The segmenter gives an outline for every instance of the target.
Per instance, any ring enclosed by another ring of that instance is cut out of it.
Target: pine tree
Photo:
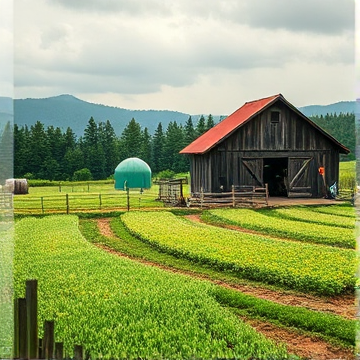
[[[166,133],[166,138],[164,148],[164,162],[165,168],[173,171],[177,173],[180,172],[185,171],[186,163],[185,159],[183,155],[179,154],[180,150],[182,150],[184,142],[183,137],[183,130],[182,126],[178,126],[177,122],[176,121],[170,122],[167,128]]]
[[[36,178],[41,178],[42,174],[43,165],[45,160],[45,154],[48,154],[50,151],[45,130],[44,129],[44,125],[38,120],[34,125],[30,127],[29,138],[29,148],[31,152],[27,160],[29,169],[31,170],[31,174]]]
[[[209,114],[206,122],[206,131],[207,131],[212,128],[215,124],[215,123],[211,114]]]
[[[119,162],[118,144],[115,132],[109,120],[104,123],[100,123],[98,128],[99,130],[99,137],[101,142],[105,157],[105,166],[104,170],[105,170],[106,178],[113,174],[115,169]]]
[[[14,135],[13,139],[14,143],[14,175],[17,179],[23,177],[25,173],[29,172],[28,164],[28,160],[27,160],[30,155],[29,142],[29,131],[27,126],[22,126],[24,127],[19,128],[17,124],[14,124]]]
[[[84,129],[83,148],[83,152],[85,156],[85,168],[89,169],[94,179],[97,180],[105,178],[105,155],[104,151],[103,146],[100,140],[100,132],[95,120],[91,117],[85,130]]]
[[[84,157],[83,151],[81,150],[80,146],[76,146],[75,148],[68,148],[65,154],[64,159],[64,169],[63,167],[64,176],[63,180],[72,180],[74,173],[78,170],[85,168]]]
[[[164,153],[165,137],[162,126],[161,122],[160,122],[157,127],[154,134],[152,141],[151,161],[150,163],[151,168],[154,173],[157,173],[161,171],[166,169],[164,166]]]
[[[62,175],[62,169],[63,159],[66,151],[65,144],[65,138],[61,131],[61,130],[58,126],[55,130],[53,126],[49,126],[46,131],[47,137],[48,146],[51,151],[46,155],[46,159],[47,165],[44,164],[45,169],[49,169],[52,168],[54,172],[51,176],[52,178],[49,180],[60,180]]]
[[[12,127],[10,121],[8,121],[5,126],[3,130],[0,134],[0,164],[1,168],[0,175],[0,184],[5,184],[6,179],[13,177],[13,132]]]
[[[184,129],[184,147],[186,146],[195,140],[197,136],[193,123],[192,118],[190,115],[189,117],[185,124]]]
[[[152,167],[151,160],[151,137],[148,131],[148,129],[146,126],[144,130],[142,133],[142,142],[140,152],[140,158],[147,163],[150,167],[151,168]]]
[[[206,132],[205,118],[202,114],[198,121],[196,127],[196,133],[197,137],[201,136],[202,134]]]
[[[122,159],[125,159],[131,157],[140,157],[141,153],[142,135],[141,128],[140,124],[136,122],[136,121],[133,117],[132,119],[125,128],[122,133],[120,141],[121,147],[120,151]]]

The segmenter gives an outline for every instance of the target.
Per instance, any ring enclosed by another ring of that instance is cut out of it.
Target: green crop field
[[[348,207],[347,209],[353,211],[351,212],[349,211],[350,216],[337,215],[330,212],[331,210],[326,214],[321,212],[311,211],[313,209],[306,207],[290,207],[288,208],[282,208],[274,210],[270,216],[274,216],[279,218],[283,218],[297,221],[322,225],[333,226],[331,227],[350,229],[354,230],[355,224],[354,207]],[[271,213],[268,211],[263,214],[268,215]]]
[[[134,235],[166,252],[198,262],[208,264],[221,269],[231,270],[239,276],[263,282],[281,284],[288,287],[304,291],[310,291],[325,295],[336,294],[353,290],[355,285],[355,272],[356,268],[355,251],[351,250],[291,241],[270,239],[265,236],[241,233],[235,231],[192,222],[178,217],[168,212],[144,212],[139,211],[124,213],[121,218],[125,225]],[[216,214],[227,214],[230,210],[216,210]],[[242,210],[238,208],[237,213],[242,215]],[[273,219],[273,224],[281,221]]]
[[[24,281],[29,278],[38,278],[39,298],[39,314],[40,322],[49,319],[55,320],[55,336],[57,341],[63,340],[68,353],[74,344],[83,344],[93,358],[159,359],[200,358],[238,358],[281,359],[288,358],[285,349],[276,345],[239,320],[235,315],[221,307],[211,294],[214,286],[179,275],[171,274],[155,268],[149,268],[129,260],[110,255],[88,243],[79,233],[77,217],[70,215],[48,216],[42,219],[26,218],[16,223],[15,274],[15,296],[24,296]]]
[[[313,216],[305,214],[307,212],[297,209],[283,209],[279,210],[269,209],[263,209],[258,211],[250,209],[216,209],[207,211],[202,218],[209,222],[223,222],[240,226],[247,229],[259,231],[266,234],[272,235],[305,242],[315,243],[355,249],[355,236],[354,232],[355,224],[355,216],[348,220],[337,217],[341,222],[339,227],[332,226],[336,223],[329,226],[333,218],[331,215],[324,215],[321,222],[315,220],[318,216],[315,212]],[[307,216],[310,221],[305,221]],[[348,225],[347,227],[341,226],[344,224]],[[288,218],[292,215],[292,219]],[[326,221],[328,225],[324,225]]]
[[[162,359],[239,358],[280,359],[293,358],[284,348],[262,336],[243,322],[239,316],[264,320],[303,332],[353,347],[355,343],[355,320],[325,312],[312,310],[305,305],[290,306],[252,296],[205,281],[209,277],[215,280],[301,296],[313,296],[321,301],[330,297],[345,298],[352,295],[357,282],[355,275],[357,264],[355,245],[355,208],[347,204],[328,206],[309,206],[253,210],[247,209],[181,209],[166,211],[162,202],[156,201],[159,188],[155,185],[141,193],[137,190],[130,191],[130,212],[125,212],[127,205],[126,191],[114,191],[113,183],[106,181],[83,183],[39,184],[30,188],[29,195],[14,195],[14,212],[24,217],[16,221],[14,282],[15,296],[24,296],[25,279],[37,278],[39,282],[39,337],[43,335],[41,321],[55,319],[55,341],[64,341],[66,353],[71,356],[73,344],[82,344],[93,358]],[[141,259],[178,269],[201,274],[202,281],[139,264]],[[10,357],[12,324],[8,322],[0,331],[0,342],[6,345],[0,349],[0,357]],[[113,236],[100,234],[97,219],[105,216],[114,216],[110,222]],[[350,185],[354,174],[353,163],[340,163],[343,185],[346,175]],[[133,261],[110,254],[96,247],[97,242],[138,260]],[[9,299],[0,294],[0,311],[9,310]],[[182,215],[197,212],[204,223],[191,221]],[[229,225],[246,228],[253,234],[227,229]],[[3,239],[11,253],[13,244]],[[70,215],[54,215],[58,212],[66,213],[68,205]],[[33,214],[49,216],[39,217],[23,216]],[[0,259],[9,256],[2,252]],[[188,186],[183,194],[188,197]]]

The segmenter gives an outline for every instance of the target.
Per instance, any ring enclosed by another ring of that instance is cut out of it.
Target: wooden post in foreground
[[[19,298],[18,301],[18,338],[19,344],[18,342],[19,358],[27,358],[27,312],[26,299],[24,298]]]
[[[83,360],[83,347],[80,345],[75,345],[74,348],[74,360]]]
[[[47,359],[51,359],[53,358],[54,348],[54,321],[45,321],[44,326],[44,334],[42,347],[43,351],[42,352],[43,358]]]
[[[37,280],[26,280],[26,301],[27,323],[27,340],[28,354],[27,354],[30,359],[38,359],[38,334],[37,311]]]
[[[23,359],[27,358],[27,326],[26,303],[26,298],[19,298],[14,300],[14,335],[13,342],[14,340],[13,351],[13,358],[23,358]]]
[[[55,342],[55,350],[54,359],[59,360],[63,360],[63,343],[61,342]]]

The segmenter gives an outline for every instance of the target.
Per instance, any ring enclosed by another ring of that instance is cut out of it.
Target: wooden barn
[[[196,193],[202,191],[214,193],[231,190],[232,185],[239,186],[254,186],[263,187],[268,184],[269,196],[306,197],[323,197],[328,195],[330,186],[338,183],[339,173],[339,154],[349,154],[349,150],[308,118],[280,94],[247,103],[181,150],[180,154],[187,154],[190,158],[191,193]]]

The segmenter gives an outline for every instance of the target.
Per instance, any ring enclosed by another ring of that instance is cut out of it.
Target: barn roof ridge
[[[249,121],[260,112],[264,110],[275,102],[280,100],[303,118],[330,140],[335,143],[346,153],[351,152],[349,150],[332,136],[312,121],[293,105],[288,101],[284,97],[281,93],[278,94],[251,101],[245,103],[223,120],[210,129],[180,151],[181,154],[204,154],[231,135],[235,131]]]

